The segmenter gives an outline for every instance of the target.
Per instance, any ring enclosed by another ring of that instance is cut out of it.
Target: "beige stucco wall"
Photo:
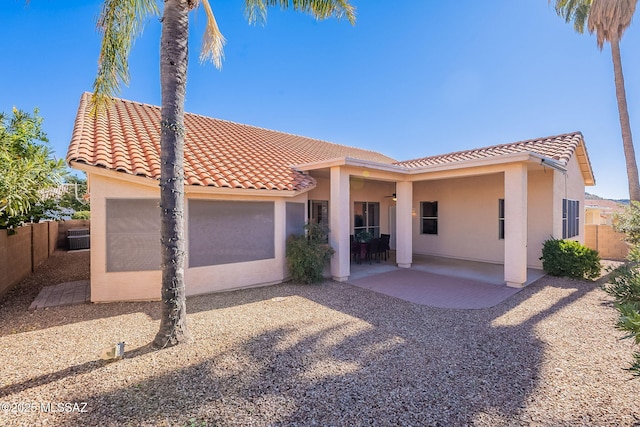
[[[353,234],[354,220],[354,204],[357,202],[380,202],[380,233],[390,233],[389,208],[396,205],[390,196],[395,192],[395,182],[369,180],[352,176],[349,181],[350,193],[349,213],[350,221],[350,234]],[[330,201],[330,182],[329,178],[317,177],[317,187],[308,193],[308,200],[325,200]]]
[[[99,175],[91,174],[92,216],[91,245],[91,298],[93,302],[101,302],[121,300],[139,300],[160,299],[161,271],[106,272],[106,200],[110,198],[159,199],[159,188]],[[275,201],[275,258],[271,259],[212,266],[189,268],[188,255],[186,260],[185,281],[187,295],[192,295],[282,282],[287,276],[285,258],[285,229],[286,223],[285,212],[286,202],[306,202],[306,196],[302,195],[292,198],[268,198],[257,196],[233,196],[194,194],[188,193],[187,198],[234,200]],[[188,218],[188,201],[185,205],[185,218]],[[188,240],[189,225],[187,220],[185,235]]]
[[[502,173],[462,178],[415,182],[413,186],[414,194],[412,209],[413,231],[413,253],[495,262],[502,262],[504,258],[504,241],[498,240],[498,199],[504,197],[504,182]],[[420,201],[438,201],[438,235],[421,234]]]
[[[497,263],[504,263],[504,240],[498,239],[498,199],[503,198],[508,199],[504,193],[504,173],[494,173],[490,174],[444,180],[414,182],[413,248],[414,253],[459,258]],[[542,245],[553,233],[553,197],[551,191],[553,184],[554,170],[533,170],[527,172],[528,189],[527,194],[527,266],[541,269],[540,260]],[[421,201],[438,201],[439,218],[437,235],[428,235],[420,233],[420,205]],[[505,221],[514,220],[506,217]]]
[[[227,196],[213,195],[207,196],[200,194],[187,196],[193,199],[249,201],[274,201],[275,205],[274,221],[275,225],[275,258],[246,262],[191,268],[187,268],[185,272],[185,279],[187,286],[187,295],[193,295],[256,286],[280,283],[288,276],[285,257],[286,243],[285,229],[286,225],[286,202],[306,203],[307,199],[305,195],[301,195],[291,198],[268,198],[256,196]],[[187,220],[186,235],[189,235],[189,225]],[[188,219],[188,202],[185,211]],[[186,265],[188,266],[188,255]]]
[[[106,200],[110,198],[159,199],[159,189],[140,184],[127,182],[99,175],[91,174],[89,178],[91,187],[91,246],[91,301],[96,302],[102,302],[122,300],[147,300],[160,298],[161,274],[160,270],[152,271],[126,272],[106,272]]]
[[[567,165],[567,170],[566,174],[556,173],[556,181],[558,185],[556,187],[556,197],[569,199],[579,201],[580,221],[580,234],[571,239],[584,243],[585,237],[584,231],[585,219],[585,186],[578,162],[574,156]],[[553,236],[557,238],[562,238],[562,230],[560,227],[560,232]],[[561,219],[562,216],[562,205],[560,200],[559,215]]]
[[[553,233],[554,221],[553,208],[554,198],[552,193],[554,176],[557,172],[551,169],[545,170],[530,170],[528,173],[528,197],[527,254],[527,266],[535,268],[542,268],[542,263],[539,258],[542,256],[542,248],[544,241],[550,238]]]

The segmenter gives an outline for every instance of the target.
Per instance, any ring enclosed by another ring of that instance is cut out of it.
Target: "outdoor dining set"
[[[362,232],[359,236],[350,235],[351,243],[351,259],[358,264],[361,264],[363,260],[370,263],[388,259],[390,250],[390,234],[380,234],[380,237],[374,237],[364,236]]]

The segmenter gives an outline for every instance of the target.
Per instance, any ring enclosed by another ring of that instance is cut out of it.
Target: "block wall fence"
[[[616,232],[610,225],[597,225],[591,224],[585,226],[585,246],[598,251],[602,259],[623,260],[628,255],[629,249],[628,245],[624,241],[624,234]]]
[[[41,264],[51,256],[56,249],[67,249],[66,233],[69,228],[90,228],[90,220],[70,220],[57,222],[46,222],[26,225],[16,229],[16,233],[10,235],[6,230],[0,230],[0,297],[4,296],[16,285],[31,274]]]

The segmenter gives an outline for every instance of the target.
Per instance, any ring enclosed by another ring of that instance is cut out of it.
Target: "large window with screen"
[[[189,267],[196,267],[225,264],[275,258],[274,202],[190,200],[188,217],[189,225]]]
[[[161,266],[160,235],[160,217],[159,200],[153,199],[106,199],[106,272],[138,271],[159,270]]]
[[[304,233],[305,219],[305,203],[287,202],[286,205],[286,235],[287,239],[290,235],[299,235]]]

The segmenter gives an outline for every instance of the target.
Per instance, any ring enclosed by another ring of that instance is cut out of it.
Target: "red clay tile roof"
[[[248,189],[258,189],[296,191],[313,187],[316,183],[313,178],[291,168],[291,165],[309,163],[343,157],[350,157],[382,163],[393,163],[393,159],[375,152],[212,118],[186,113],[185,118],[186,135],[185,140],[185,183],[191,185]],[[154,179],[160,179],[160,107],[120,99],[116,99],[97,118],[90,115],[91,93],[84,93],[81,99],[67,156],[67,162],[76,162]]]
[[[566,166],[568,162],[578,147],[583,141],[583,135],[579,132],[575,132],[560,135],[492,146],[421,158],[395,163],[408,168],[416,168],[435,165],[448,164],[461,161],[487,158],[506,154],[523,153],[528,152],[537,154],[556,161],[560,164]]]

